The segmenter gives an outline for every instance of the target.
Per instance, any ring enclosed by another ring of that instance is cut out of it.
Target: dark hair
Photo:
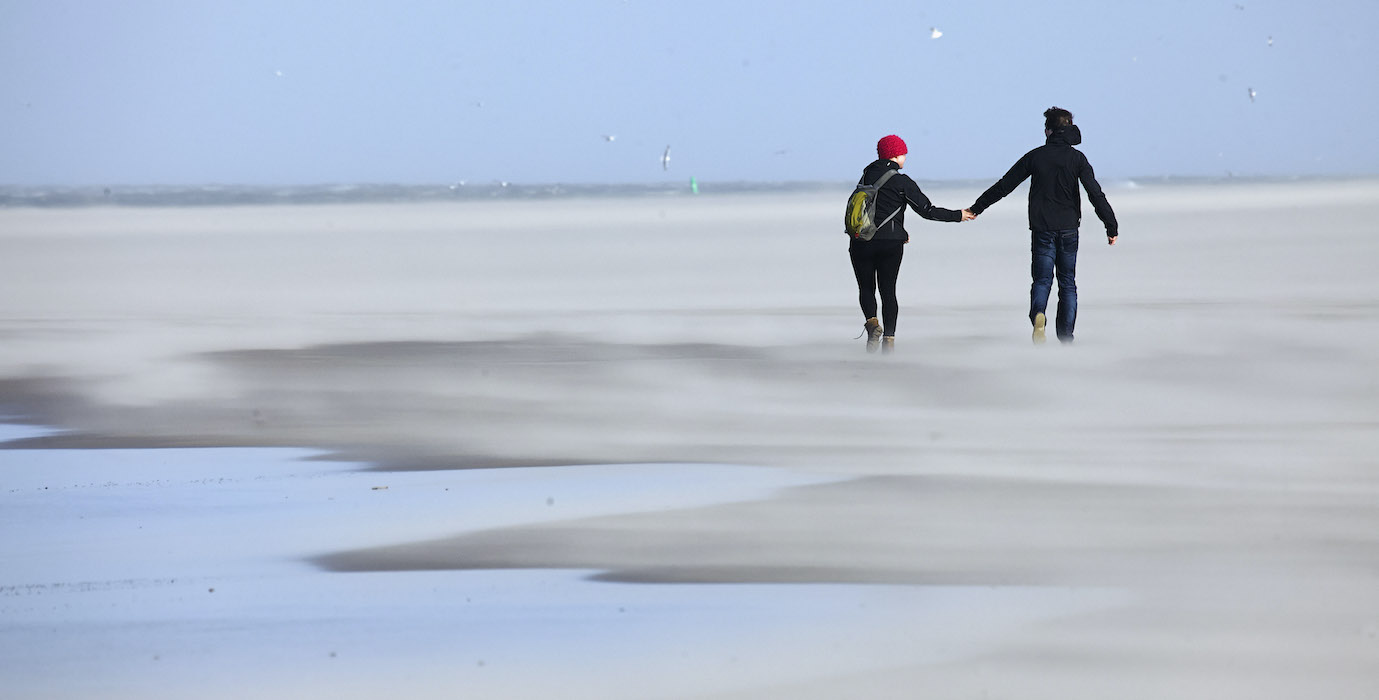
[[[1052,131],[1072,125],[1073,121],[1073,114],[1067,110],[1055,106],[1050,108],[1044,112],[1045,122],[1045,128]]]

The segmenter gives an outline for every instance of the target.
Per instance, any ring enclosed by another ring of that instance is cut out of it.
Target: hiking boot
[[[884,336],[881,340],[881,350],[883,354],[890,354],[894,352],[895,344],[895,336]]]
[[[1035,345],[1041,345],[1045,343],[1046,339],[1046,329],[1047,319],[1045,313],[1041,312],[1035,315],[1033,321],[1033,327],[1032,340]]]
[[[864,333],[866,336],[866,350],[870,353],[875,353],[878,349],[880,345],[883,333],[880,322],[875,316],[866,320],[864,327]]]

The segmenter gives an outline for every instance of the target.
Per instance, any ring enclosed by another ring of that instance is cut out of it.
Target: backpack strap
[[[900,213],[905,207],[904,201],[902,205],[889,216],[879,224],[875,227],[878,231],[888,223]]]
[[[889,216],[879,224],[876,225],[876,230],[879,231],[905,208],[905,202],[902,197],[901,205]],[[898,172],[898,170],[888,170],[872,185],[877,188],[878,192],[885,182]]]
[[[897,170],[892,170],[888,169],[883,175],[878,178],[876,182],[871,185],[878,189],[884,185],[886,181],[887,181],[899,171]]]

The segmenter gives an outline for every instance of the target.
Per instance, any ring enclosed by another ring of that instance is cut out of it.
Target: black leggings
[[[860,307],[866,319],[877,316],[876,290],[880,290],[884,335],[894,336],[899,310],[896,294],[896,284],[903,256],[904,242],[899,240],[875,239],[869,241],[852,241],[849,252],[858,285]]]

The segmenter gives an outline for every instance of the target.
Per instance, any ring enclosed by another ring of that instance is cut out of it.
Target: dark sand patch
[[[628,514],[477,532],[444,539],[328,554],[312,561],[331,571],[372,571],[555,568],[600,570],[599,580],[674,583],[882,583],[993,585],[1128,585],[1138,581],[1251,576],[1309,566],[1313,571],[1344,569],[1379,547],[1379,515],[1363,496],[1313,495],[1309,497],[1267,491],[971,478],[889,476],[791,488],[773,499],[672,511]],[[1371,535],[1336,540],[1335,528],[1366,521]]]
[[[760,348],[706,344],[616,344],[544,335],[508,341],[359,343],[217,352],[187,358],[215,375],[216,390],[197,397],[113,406],[96,398],[100,377],[34,377],[0,383],[0,394],[15,414],[37,424],[61,426],[64,432],[9,445],[28,448],[122,448],[260,446],[314,447],[341,459],[366,462],[381,470],[421,470],[606,463],[708,462],[768,464],[846,459],[877,433],[874,417],[884,411],[958,410],[1023,402],[1019,394],[998,389],[972,370],[896,362],[882,367],[867,357],[842,359],[814,348]],[[872,447],[883,453],[897,448],[874,440]],[[938,433],[931,427],[920,442]]]

